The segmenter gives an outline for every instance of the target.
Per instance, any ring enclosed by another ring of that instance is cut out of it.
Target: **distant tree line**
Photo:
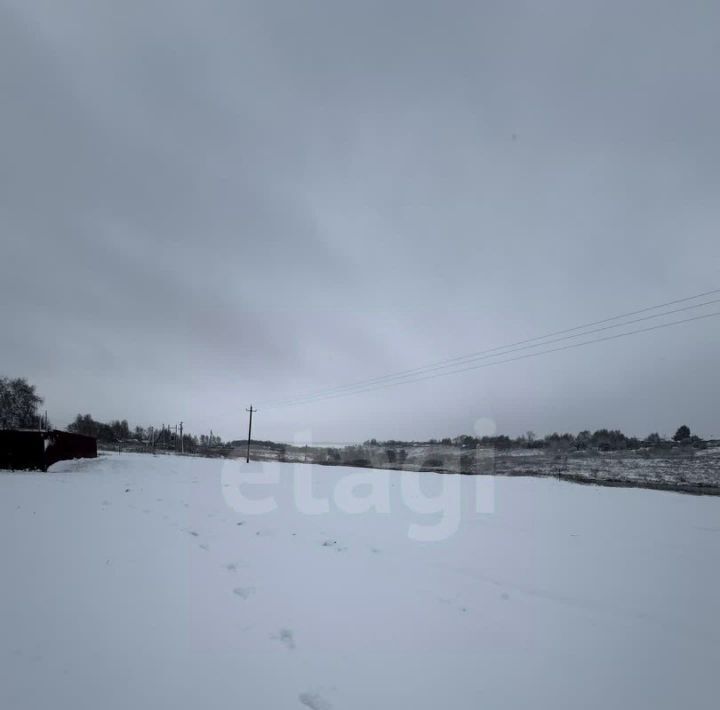
[[[132,449],[134,445],[143,445],[137,448],[180,449],[187,453],[201,452],[229,446],[224,444],[221,437],[213,434],[197,436],[183,432],[181,446],[179,434],[175,432],[174,428],[164,427],[157,428],[136,426],[131,429],[127,420],[113,420],[107,423],[95,420],[90,414],[78,414],[73,422],[67,427],[68,431],[95,437],[100,443],[109,444],[124,444],[126,448]]]
[[[103,442],[114,442],[132,439],[136,439],[141,440],[142,436],[138,436],[137,432],[131,433],[127,420],[114,420],[108,423],[97,421],[89,414],[82,415],[78,414],[75,419],[66,429],[71,432],[94,437]]]
[[[277,451],[285,450],[287,445],[283,443],[266,440],[262,440],[252,439],[251,441],[253,446],[258,446],[272,450]],[[241,439],[237,440],[233,440],[228,443],[231,447],[242,448],[247,446],[247,439]]]
[[[364,447],[383,447],[388,453],[388,457],[396,457],[407,448],[419,446],[454,446],[467,449],[473,449],[480,446],[498,449],[524,448],[529,449],[563,449],[607,451],[634,450],[645,448],[669,448],[676,444],[702,446],[704,442],[700,437],[693,435],[687,425],[681,425],[669,441],[657,433],[653,433],[642,439],[626,435],[620,430],[599,429],[593,432],[585,430],[575,435],[570,433],[553,433],[539,439],[531,430],[524,435],[514,438],[503,435],[476,437],[469,435],[462,435],[454,438],[432,439],[425,441],[403,441],[393,440],[381,441],[371,439],[364,442]]]

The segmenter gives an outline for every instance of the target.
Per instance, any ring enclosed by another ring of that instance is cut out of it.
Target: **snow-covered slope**
[[[638,490],[598,488],[530,478],[480,478],[268,464],[125,454],[57,464],[46,474],[0,472],[0,707],[9,709],[244,708],[354,709],[379,708],[717,708],[719,700],[720,615],[720,499]],[[371,478],[376,484],[372,499],[384,512],[350,513],[371,490],[360,483]],[[445,487],[442,513],[420,513],[428,499]],[[252,486],[241,477],[248,472],[262,480],[278,482]],[[275,505],[271,513],[251,514],[248,509]],[[310,506],[322,510],[325,493],[329,512],[308,513]]]

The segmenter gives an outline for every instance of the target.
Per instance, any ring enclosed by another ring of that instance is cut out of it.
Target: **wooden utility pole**
[[[181,421],[179,425],[180,435],[180,447],[181,453],[184,453],[184,449],[183,430],[183,422]]]
[[[252,417],[253,413],[258,411],[251,406],[249,409],[245,410],[249,412],[249,425],[247,445],[247,450],[246,463],[249,463],[250,457],[250,447],[252,424]]]

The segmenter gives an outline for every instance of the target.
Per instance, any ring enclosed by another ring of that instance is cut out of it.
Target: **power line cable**
[[[339,393],[399,379],[403,380],[416,374],[423,374],[456,366],[477,360],[506,355],[513,352],[545,346],[557,342],[608,330],[701,307],[720,302],[719,298],[681,308],[654,314],[633,320],[588,330],[592,326],[607,323],[672,305],[696,299],[706,295],[720,293],[720,288],[699,294],[604,319],[501,346],[440,361],[424,366],[379,377],[360,381],[341,386],[330,387],[300,396],[270,401],[263,406],[267,408],[308,402],[325,395]],[[547,340],[552,336],[574,333],[554,340]]]
[[[293,402],[328,393],[365,386],[372,383],[384,381],[417,373],[455,363],[460,364],[485,354],[494,353],[503,354],[499,352],[517,346],[540,341],[555,336],[573,332],[658,309],[677,304],[695,300],[704,296],[720,293],[720,289],[715,289],[691,296],[648,307],[566,329],[527,339],[506,345],[439,361],[423,366],[375,378],[359,381],[345,385],[332,387],[298,396],[271,401],[265,404],[266,407]],[[707,304],[694,304],[691,308],[699,307]],[[664,314],[657,314],[651,317],[660,317]],[[579,333],[576,337],[581,337],[584,333]],[[615,327],[622,327],[622,322]]]
[[[423,381],[440,377],[452,375],[505,363],[512,362],[542,355],[581,347],[586,345],[613,340],[641,333],[649,332],[673,326],[714,317],[720,316],[719,311],[657,325],[601,337],[578,343],[574,343],[542,351],[527,353],[511,358],[486,362],[448,371],[405,379],[394,382],[376,384],[362,389],[319,396],[311,400],[304,400],[281,405],[266,405],[266,408],[276,409],[285,406],[295,406],[314,403],[320,401],[369,392],[395,386]],[[508,353],[500,353],[494,357],[501,357]],[[582,333],[586,335],[591,333]]]

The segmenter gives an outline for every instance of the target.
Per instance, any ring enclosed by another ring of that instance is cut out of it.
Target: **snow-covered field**
[[[544,478],[494,478],[359,470],[126,454],[56,464],[48,474],[0,472],[0,709],[246,708],[250,709],[485,708],[717,708],[720,704],[720,499],[652,491],[581,486]],[[354,513],[370,490],[361,481],[374,480],[373,501],[383,510]],[[241,478],[248,471],[266,484],[253,485]],[[444,497],[433,507],[428,499],[444,487]],[[248,509],[273,506],[272,512],[252,514]]]

